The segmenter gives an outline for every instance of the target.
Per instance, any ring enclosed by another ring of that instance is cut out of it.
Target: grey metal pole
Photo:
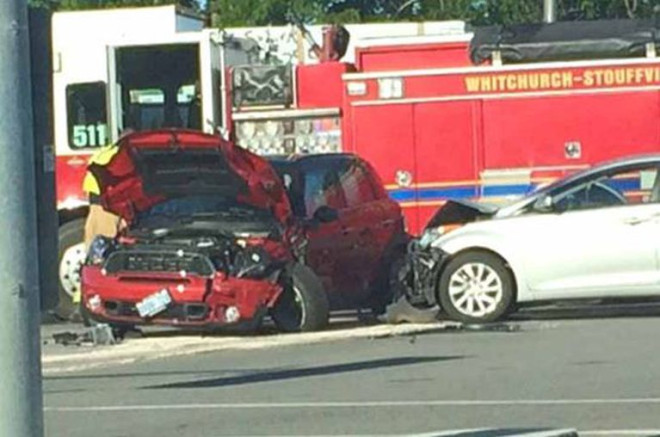
[[[556,0],[544,0],[543,11],[544,16],[543,17],[543,21],[546,23],[551,23],[556,21]]]
[[[27,0],[0,0],[0,368],[0,437],[43,437],[43,416],[41,382],[39,327],[38,263],[34,163],[28,34]]]

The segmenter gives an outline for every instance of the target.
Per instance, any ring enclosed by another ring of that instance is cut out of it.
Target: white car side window
[[[634,205],[660,202],[660,176],[657,167],[648,167],[641,168],[626,169],[619,172],[592,179],[563,193],[556,195],[553,202],[555,211],[561,212],[626,205]]]

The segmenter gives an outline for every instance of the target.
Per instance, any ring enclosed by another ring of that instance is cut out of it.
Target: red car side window
[[[346,196],[347,205],[350,207],[358,206],[364,203],[373,201],[375,198],[374,192],[367,176],[363,169],[355,163],[351,163],[344,173],[342,173],[340,177],[342,187]]]
[[[338,180],[336,171],[331,168],[320,168],[308,171],[305,175],[304,202],[305,202],[306,216],[311,217],[320,206],[327,206],[331,208],[339,210],[345,208],[346,202],[342,188]]]

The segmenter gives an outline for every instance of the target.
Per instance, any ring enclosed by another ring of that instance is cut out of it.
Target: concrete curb
[[[90,348],[83,352],[76,351],[72,353],[42,356],[42,368],[45,375],[68,372],[73,372],[108,366],[125,364],[147,360],[227,350],[247,350],[308,344],[363,338],[382,338],[409,335],[455,328],[456,324],[448,322],[436,322],[421,324],[381,325],[331,330],[312,333],[290,334],[280,334],[255,337],[240,336],[214,337],[190,336],[150,337],[127,340],[119,345],[99,348]]]

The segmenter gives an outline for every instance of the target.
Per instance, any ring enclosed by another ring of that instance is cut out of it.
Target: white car
[[[439,305],[452,319],[472,323],[490,322],[501,318],[521,303],[553,300],[660,296],[660,155],[647,155],[618,160],[597,166],[557,181],[501,209],[474,203],[451,201],[439,210],[429,223],[421,238],[410,247],[409,262],[400,277],[404,281],[408,300],[415,305]]]

